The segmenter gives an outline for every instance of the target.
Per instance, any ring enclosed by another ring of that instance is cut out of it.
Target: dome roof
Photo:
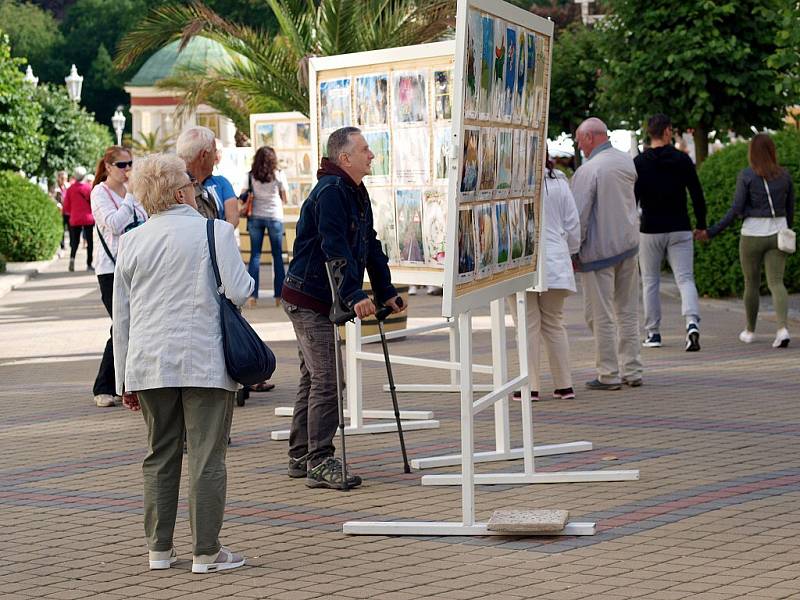
[[[231,63],[231,58],[221,44],[206,38],[194,36],[183,50],[179,51],[180,40],[175,40],[159,50],[149,58],[128,83],[129,86],[147,87],[155,85],[159,81],[172,75],[182,67],[216,67]]]

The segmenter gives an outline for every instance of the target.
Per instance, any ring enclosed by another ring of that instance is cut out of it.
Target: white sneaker
[[[417,294],[418,292],[418,287],[415,285],[410,285],[408,291],[408,295],[413,296]]]
[[[772,348],[785,348],[789,346],[790,340],[790,334],[786,328],[782,328],[777,331],[775,339],[772,344]]]
[[[749,344],[755,341],[755,333],[747,330],[743,330],[739,335],[739,340],[744,343]]]
[[[116,405],[115,400],[113,395],[107,394],[99,394],[94,396],[94,400],[97,407],[112,407]]]
[[[226,570],[234,569],[245,565],[245,560],[244,556],[232,552],[224,546],[220,548],[219,554],[213,555],[193,555],[192,573],[209,573]]]
[[[174,548],[167,551],[148,551],[149,561],[149,566],[150,570],[158,570],[169,569],[177,560],[177,554]]]

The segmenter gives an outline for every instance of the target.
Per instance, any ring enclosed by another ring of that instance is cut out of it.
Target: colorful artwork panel
[[[526,237],[524,207],[521,199],[509,200],[509,225],[511,241],[511,256],[512,264],[517,264],[524,255]]]
[[[504,111],[504,81],[507,52],[506,38],[505,34],[506,30],[506,23],[499,19],[495,21],[494,44],[494,61],[492,89],[492,102],[491,115],[494,119],[498,119],[502,118]]]
[[[495,184],[495,188],[499,190],[507,190],[511,189],[512,180],[513,158],[512,146],[513,140],[513,130],[505,129],[499,131],[497,137],[497,172]]]
[[[537,166],[540,161],[539,152],[539,137],[537,133],[528,133],[527,155],[527,172],[526,183],[528,190],[532,191],[536,189]]]
[[[290,152],[285,153],[278,154],[278,168],[283,171],[285,176],[288,178],[292,178],[297,176],[295,157],[294,153]]]
[[[390,154],[389,135],[388,131],[378,131],[376,132],[364,132],[364,137],[374,156],[371,164],[372,168],[371,177],[388,177],[390,173]]]
[[[356,78],[355,98],[356,106],[356,121],[358,125],[368,127],[385,125],[387,121],[388,103],[388,79],[386,75],[373,75]]]
[[[512,193],[521,192],[526,189],[527,167],[527,131],[516,128],[513,132],[513,156],[512,183],[511,185]]]
[[[306,123],[297,123],[296,126],[296,134],[298,147],[309,146],[311,145],[311,133],[310,124]]]
[[[275,146],[280,149],[295,148],[297,145],[297,131],[295,123],[283,122],[277,122],[275,125]]]
[[[305,176],[312,176],[312,160],[310,151],[301,151],[296,154],[296,171],[298,177]]]
[[[396,181],[396,183],[405,184],[413,183],[418,184],[424,184],[430,180],[430,149],[428,128],[422,127],[413,128],[398,128],[393,131],[393,162],[392,167]]]
[[[490,204],[482,204],[474,207],[474,216],[476,232],[477,248],[477,274],[478,278],[483,278],[492,274],[496,260],[495,230],[492,207]]]
[[[422,189],[397,189],[395,195],[395,199],[397,218],[397,236],[401,263],[405,262],[420,263],[424,262],[424,255],[422,225]]]
[[[526,202],[524,206],[525,232],[526,230],[525,244],[523,256],[526,257],[532,257],[535,252],[536,232],[536,219],[535,206],[534,202]]]
[[[525,117],[522,122],[533,123],[536,107],[536,36],[530,33],[526,33],[527,48],[525,94]]]
[[[504,201],[496,204],[494,213],[495,234],[497,253],[495,271],[503,270],[509,265],[510,257],[510,236],[508,203]]]
[[[475,231],[472,207],[467,209],[459,210],[458,219],[458,230],[457,234],[459,255],[458,256],[458,283],[470,281],[474,278],[476,265],[476,254]]]
[[[510,121],[513,115],[514,104],[516,93],[516,69],[518,60],[517,57],[517,30],[514,26],[507,25],[505,30],[506,50],[505,70],[504,77],[503,120]]]
[[[320,83],[320,128],[323,130],[334,130],[351,124],[351,106],[350,79],[338,79],[340,80],[325,81]]]
[[[525,89],[527,57],[527,43],[528,37],[524,30],[519,30],[518,35],[517,63],[516,74],[516,85],[513,112],[513,122],[520,123],[523,119],[525,112]]]
[[[482,118],[487,118],[493,106],[492,94],[494,77],[494,33],[495,29],[494,18],[484,15],[481,18],[481,49],[480,84],[478,98],[478,112]]]
[[[393,88],[394,118],[396,123],[420,123],[427,120],[428,112],[426,92],[426,81],[424,72],[394,72],[393,77]]]
[[[479,172],[479,139],[480,129],[477,127],[464,126],[464,139],[462,155],[462,167],[460,184],[459,189],[465,196],[470,195],[476,191],[478,182]]]
[[[423,198],[423,242],[425,263],[433,266],[443,266],[445,258],[447,198],[447,188],[425,190]]]
[[[480,138],[479,142],[480,158],[480,176],[479,191],[493,190],[495,186],[496,172],[496,131],[494,128],[486,127],[480,129]]]
[[[450,120],[452,116],[452,92],[453,70],[436,70],[433,75],[434,87],[434,94],[435,120]]]
[[[467,48],[464,105],[465,117],[470,118],[476,118],[478,110],[478,99],[481,70],[482,29],[480,13],[475,10],[470,10],[467,27]]]
[[[433,178],[439,180],[446,180],[448,177],[450,156],[452,151],[452,131],[449,125],[444,127],[439,127],[434,130],[434,169]]]
[[[395,207],[394,196],[390,187],[375,187],[370,190],[370,198],[373,215],[373,227],[385,253],[391,262],[395,264],[399,263],[400,255],[397,238]]]
[[[274,132],[275,128],[273,124],[262,123],[258,123],[255,128],[256,132],[256,149],[263,146],[274,146],[275,140]]]

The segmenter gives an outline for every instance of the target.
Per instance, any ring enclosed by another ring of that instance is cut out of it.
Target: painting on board
[[[312,188],[311,183],[300,183],[300,203],[304,202],[309,196],[311,192]]]
[[[256,132],[256,148],[264,146],[274,146],[275,142],[274,130],[275,128],[273,124],[269,123],[258,123],[255,128]]]
[[[415,127],[413,128],[396,128],[393,132],[393,158],[392,167],[396,181],[405,184],[412,183],[423,184],[430,180],[430,150],[428,129],[424,127]]]
[[[527,148],[527,171],[526,184],[529,191],[534,191],[537,183],[537,164],[539,161],[539,153],[538,149],[539,145],[539,136],[535,133],[529,133]]]
[[[514,103],[516,95],[516,78],[517,56],[517,28],[509,24],[505,28],[506,54],[504,78],[503,109],[502,117],[504,121],[511,121],[513,115]]]
[[[480,148],[480,179],[479,188],[480,192],[491,191],[495,188],[496,170],[496,129],[489,127],[480,128],[479,150]]]
[[[512,193],[522,192],[526,190],[527,164],[527,131],[520,129],[513,130],[513,153],[512,182],[511,187]]]
[[[506,23],[498,18],[495,22],[494,43],[494,59],[493,80],[492,84],[493,90],[492,96],[493,104],[491,111],[491,116],[495,119],[501,119],[504,112],[504,84],[505,66],[507,54],[506,39]]]
[[[513,132],[509,129],[500,129],[497,135],[497,172],[495,186],[497,190],[505,191],[505,195],[511,189],[512,179],[513,157],[512,148]]]
[[[359,126],[378,126],[387,124],[388,90],[388,80],[386,75],[372,75],[357,78],[355,91],[356,113],[356,121]]]
[[[457,279],[458,283],[464,283],[472,280],[474,276],[476,261],[475,228],[474,229],[473,210],[470,208],[459,211],[458,226],[458,275]]]
[[[478,11],[471,9],[469,13],[467,29],[467,45],[466,68],[464,102],[465,117],[469,119],[477,118],[479,85],[481,76],[481,45],[482,38],[481,17]]]
[[[428,110],[426,96],[426,80],[424,72],[394,72],[393,77],[393,91],[394,117],[396,123],[420,123],[426,120]]]
[[[383,187],[375,187],[370,189],[370,198],[373,215],[373,227],[382,246],[384,252],[392,263],[397,264],[400,256],[397,239],[394,198],[391,188]]]
[[[477,247],[477,276],[481,279],[492,274],[496,260],[495,256],[496,250],[494,235],[494,223],[492,207],[490,204],[482,204],[474,207],[474,215],[476,231]]]
[[[277,122],[275,125],[275,147],[280,150],[294,148],[297,146],[297,135],[296,123],[292,122]]]
[[[424,191],[423,202],[423,242],[425,263],[432,266],[443,266],[445,258],[446,216],[447,206],[447,195],[445,187],[438,189],[429,189]]]
[[[525,243],[523,257],[531,257],[535,254],[536,231],[536,224],[535,205],[533,201],[525,203],[524,208],[525,230],[526,234],[525,239]]]
[[[533,121],[536,101],[536,80],[535,76],[536,72],[536,36],[531,33],[526,33],[526,50],[527,54],[526,61],[526,73],[525,90],[524,94],[525,98],[525,117],[524,121],[529,123]]]
[[[518,46],[517,51],[516,84],[514,92],[515,98],[514,97],[513,116],[512,121],[519,124],[523,119],[525,112],[525,87],[526,75],[527,53],[527,41],[528,37],[525,31],[521,29],[518,31],[517,42]]]
[[[289,178],[292,178],[297,176],[295,157],[294,152],[281,152],[277,154],[278,163],[278,168],[283,171],[284,175]]]
[[[338,79],[340,80],[325,81],[320,83],[320,129],[327,130],[337,129],[351,124],[351,109],[350,86],[350,79]]]
[[[434,130],[434,179],[445,180],[448,178],[448,170],[452,144],[452,138],[451,127],[450,126],[439,127]]]
[[[434,96],[435,116],[436,120],[449,120],[452,116],[452,70],[437,70],[433,72],[434,90]]]
[[[388,131],[363,132],[365,139],[371,151],[374,155],[371,165],[371,177],[388,177],[390,173],[389,166],[390,159],[389,136]]]
[[[508,203],[504,201],[495,204],[495,220],[496,232],[495,236],[497,251],[497,257],[495,271],[503,270],[508,267],[510,256],[510,237],[509,220]]]
[[[461,178],[459,188],[464,196],[470,196],[476,191],[478,182],[479,170],[479,137],[480,129],[477,127],[464,126],[464,135]]]
[[[525,222],[525,218],[523,210],[523,204],[521,199],[509,200],[508,212],[509,216],[510,242],[511,246],[511,263],[515,265],[519,263],[524,254],[526,237]]]
[[[296,129],[297,143],[298,147],[303,147],[311,145],[311,138],[310,123],[296,123]]]
[[[480,84],[478,98],[478,111],[481,119],[487,119],[492,108],[493,103],[492,98],[492,88],[494,77],[494,18],[484,15],[481,18],[481,51]]]
[[[287,192],[287,205],[292,206],[299,206],[301,202],[300,199],[300,184],[295,182],[289,182]]]
[[[311,151],[302,151],[297,153],[296,158],[296,171],[298,177],[312,176],[312,166]]]
[[[395,196],[397,219],[397,236],[401,263],[405,262],[420,263],[424,262],[424,256],[422,226],[422,189],[398,189]]]

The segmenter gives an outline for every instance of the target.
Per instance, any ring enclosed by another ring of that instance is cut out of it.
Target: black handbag
[[[276,367],[276,359],[274,354],[260,338],[238,309],[224,294],[216,256],[213,219],[207,219],[207,235],[210,257],[217,287],[217,298],[219,305],[225,366],[230,377],[242,385],[247,386],[268,380],[272,375]]]

